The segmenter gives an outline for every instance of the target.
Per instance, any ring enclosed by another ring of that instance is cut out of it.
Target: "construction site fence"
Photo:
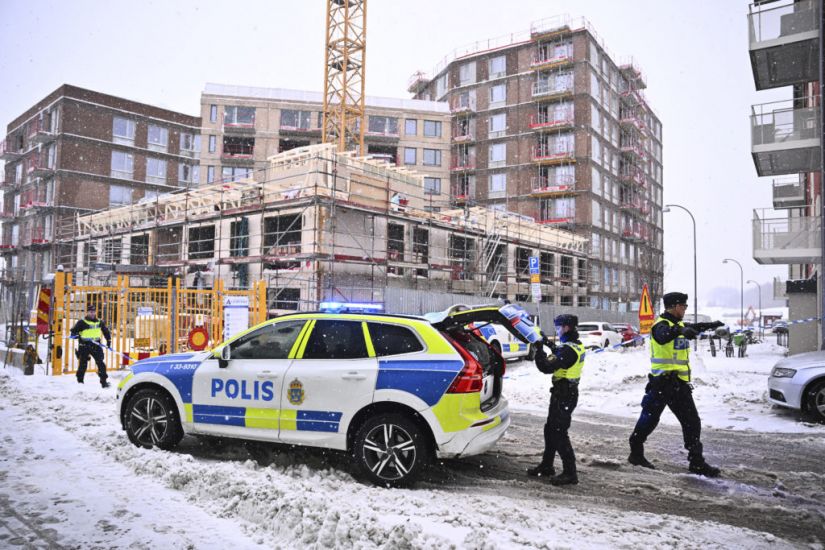
[[[107,369],[122,369],[139,359],[173,353],[210,349],[225,339],[225,311],[228,300],[244,306],[248,303],[248,318],[237,326],[253,326],[267,319],[266,283],[260,280],[247,290],[227,290],[222,280],[218,279],[210,290],[181,288],[180,279],[168,278],[166,287],[130,287],[129,276],[118,276],[115,286],[76,286],[72,284],[72,273],[57,272],[55,276],[50,314],[51,335],[53,339],[50,357],[53,375],[75,373],[79,368],[78,341],[71,338],[71,329],[79,320],[84,318],[90,305],[96,307],[98,316],[109,329],[111,334],[110,347],[103,349]],[[96,372],[95,362],[90,360],[88,367],[89,372]]]

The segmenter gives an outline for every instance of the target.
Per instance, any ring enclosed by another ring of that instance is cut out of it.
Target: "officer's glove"
[[[717,329],[725,326],[725,324],[724,323],[720,321],[716,321],[716,322],[711,323],[710,326],[713,329]]]
[[[542,344],[537,344],[536,347],[535,354],[535,358],[537,359],[546,360],[547,358],[547,353],[546,353]]]
[[[106,341],[106,346],[107,348],[111,348],[111,343],[108,341]]]
[[[691,340],[695,339],[698,333],[696,330],[690,327],[684,327],[681,332],[684,337],[690,340]]]
[[[554,341],[553,341],[546,337],[544,337],[542,341],[542,345],[546,346],[553,352],[555,351],[557,347]]]

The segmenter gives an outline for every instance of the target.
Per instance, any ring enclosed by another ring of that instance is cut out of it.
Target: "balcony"
[[[471,113],[476,111],[476,99],[474,95],[464,94],[453,96],[450,100],[450,110],[451,114]]]
[[[632,59],[620,65],[618,69],[628,82],[634,89],[638,90],[646,88],[646,82],[642,74],[641,70],[637,67]]]
[[[633,242],[643,242],[649,240],[649,233],[648,228],[640,225],[625,225],[622,230],[621,237],[626,240]]]
[[[255,133],[255,122],[253,118],[252,120],[226,121],[225,119],[223,126],[223,130],[225,134],[234,135],[247,135]]]
[[[451,172],[465,171],[470,170],[476,170],[476,160],[474,156],[470,157],[465,157],[453,156],[450,168]]]
[[[796,107],[793,100],[788,100],[752,106],[751,121],[752,143],[752,154],[758,176],[773,176],[815,171],[820,169],[821,126],[820,121],[820,107]]]
[[[532,97],[538,99],[543,100],[560,99],[566,97],[572,96],[573,92],[572,82],[566,85],[559,86],[554,83],[541,81],[532,83]]]
[[[34,143],[47,143],[56,139],[56,135],[52,130],[49,124],[46,123],[46,119],[42,118],[38,118],[29,123],[28,139]]]
[[[620,210],[641,215],[646,215],[650,213],[650,203],[640,198],[635,198],[631,199],[622,200],[619,205]]]
[[[48,163],[38,156],[29,157],[26,172],[29,178],[35,178],[51,176],[54,172],[54,168],[49,166]]]
[[[470,185],[466,183],[454,183],[451,185],[450,196],[453,204],[458,205],[466,204],[471,198],[471,192]]]
[[[538,145],[533,147],[532,154],[532,161],[542,165],[554,165],[575,162],[575,151],[571,149],[567,150],[552,146],[548,145]]]
[[[51,234],[42,227],[35,227],[23,238],[23,247],[32,247],[47,246],[51,244],[52,238]]]
[[[559,52],[550,52],[541,50],[534,52],[531,62],[530,67],[535,70],[542,70],[555,69],[572,65],[574,61],[572,51],[572,43],[567,51]]]
[[[748,17],[749,25],[749,51],[756,90],[760,90],[819,80],[818,66],[819,12],[818,1],[783,0],[779,2],[758,2],[751,5]]]
[[[646,183],[646,178],[642,169],[634,166],[624,166],[619,176],[619,180],[623,183],[635,184],[641,187],[644,187]]]
[[[647,132],[647,128],[642,119],[632,112],[622,109],[622,113],[620,116],[619,122],[622,129],[635,130],[641,133]]]
[[[3,139],[5,140],[0,141],[0,160],[7,161],[13,161],[17,160],[21,158],[24,152],[15,149],[8,139]]]
[[[807,205],[804,180],[798,175],[789,178],[781,179],[775,179],[773,182],[773,205],[774,209],[782,209],[803,207]]]
[[[14,218],[15,216],[13,211],[7,211],[3,210],[5,211],[0,211],[0,220],[10,220]]]
[[[531,37],[533,40],[546,39],[570,35],[573,27],[583,26],[583,21],[579,18],[570,20],[570,16],[555,16],[531,23]]]
[[[531,196],[543,197],[567,195],[575,193],[575,176],[566,174],[548,178],[539,176],[531,178]]]
[[[18,248],[18,244],[10,238],[4,238],[0,244],[0,254],[4,254],[11,253]]]
[[[542,212],[536,222],[543,225],[566,226],[571,225],[575,222],[575,212]]]
[[[558,130],[569,129],[573,127],[575,120],[572,106],[566,109],[551,110],[547,112],[541,112],[531,115],[529,126],[531,129],[539,131]]]
[[[467,143],[476,141],[475,132],[471,131],[462,131],[454,127],[452,138],[453,143]]]
[[[763,265],[788,264],[801,264],[818,262],[821,255],[821,217],[796,217],[782,216],[769,210],[755,210],[753,221],[753,257],[756,262]]]
[[[628,158],[632,161],[641,162],[645,160],[647,156],[641,143],[625,142],[623,140],[619,147],[621,154]]]
[[[226,162],[232,164],[251,165],[254,161],[254,153],[251,151],[233,151],[224,149],[221,154],[221,159]]]

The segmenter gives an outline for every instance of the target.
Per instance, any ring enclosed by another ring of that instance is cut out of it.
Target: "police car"
[[[522,359],[533,360],[535,353],[535,347],[512,334],[506,327],[496,323],[485,322],[483,323],[471,324],[467,327],[475,331],[476,335],[482,338],[507,360]]]
[[[235,336],[211,351],[168,355],[139,361],[119,386],[117,396],[121,424],[131,442],[141,447],[173,448],[185,434],[203,434],[347,450],[364,476],[375,484],[398,487],[412,482],[432,458],[461,457],[485,452],[502,437],[510,423],[507,400],[501,395],[505,360],[466,326],[497,322],[526,342],[539,342],[540,336],[523,309],[510,303],[504,307],[454,308],[427,318],[359,311],[354,307],[328,306],[321,312],[288,314],[265,322]]]

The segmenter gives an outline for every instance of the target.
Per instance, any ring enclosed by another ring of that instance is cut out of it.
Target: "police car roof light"
[[[334,313],[339,313],[350,312],[348,313],[359,312],[365,313],[372,312],[379,312],[383,310],[383,304],[377,303],[352,303],[330,302],[321,302],[319,308],[322,311]]]

